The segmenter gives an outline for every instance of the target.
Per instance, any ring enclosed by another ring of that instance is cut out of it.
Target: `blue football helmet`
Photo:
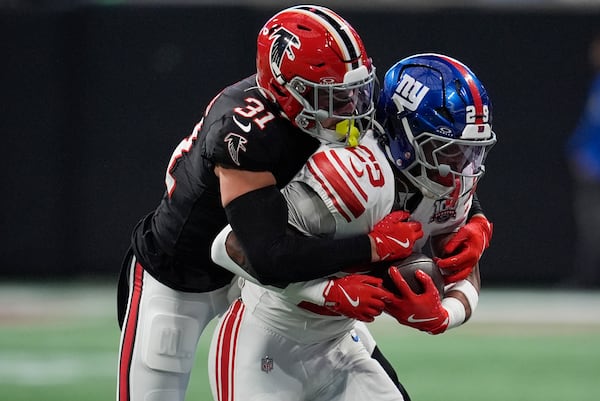
[[[485,88],[469,68],[459,61],[444,55],[431,53],[411,56],[398,62],[386,72],[377,107],[377,119],[384,133],[379,142],[389,158],[425,196],[432,198],[457,198],[471,191],[484,172],[484,159],[497,140],[492,128],[492,107]]]

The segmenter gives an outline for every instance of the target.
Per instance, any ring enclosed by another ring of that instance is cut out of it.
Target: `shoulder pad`
[[[275,109],[261,96],[257,89],[241,90],[240,86],[247,81],[243,81],[222,92],[215,100],[205,117],[205,122],[200,135],[205,135],[203,151],[203,156],[216,164],[221,164],[229,167],[253,171],[272,171],[283,155],[282,147],[284,142],[284,138],[292,128],[291,124],[277,113]]]

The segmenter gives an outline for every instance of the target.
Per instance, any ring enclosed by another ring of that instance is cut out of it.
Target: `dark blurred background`
[[[63,280],[91,277],[116,278],[134,223],[158,203],[164,189],[164,170],[173,149],[198,121],[207,103],[220,89],[254,72],[256,33],[273,13],[293,3],[289,1],[182,1],[176,2],[128,1],[0,1],[1,151],[2,172],[0,280],[24,279]],[[468,2],[375,0],[316,2],[338,11],[359,31],[380,75],[397,60],[413,53],[434,51],[449,54],[470,66],[486,86],[494,104],[494,127],[500,140],[487,159],[487,173],[478,193],[495,228],[492,247],[485,253],[482,273],[486,286],[554,287],[570,271],[575,239],[572,214],[571,181],[565,158],[564,144],[577,122],[592,73],[586,60],[589,40],[600,27],[600,7],[573,2],[472,1]]]

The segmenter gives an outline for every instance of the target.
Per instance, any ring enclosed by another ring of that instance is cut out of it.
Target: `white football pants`
[[[235,278],[230,286],[204,293],[193,293],[174,290],[160,283],[144,270],[134,257],[131,264],[128,305],[121,335],[116,400],[121,401],[183,401],[187,389],[199,339],[204,329],[213,318],[223,313],[230,304],[231,300],[239,297],[239,288]]]
[[[354,331],[322,343],[302,344],[285,337],[271,330],[237,299],[221,319],[213,335],[209,356],[209,378],[214,400],[219,401],[380,401],[403,401],[402,395],[381,366],[370,354]]]

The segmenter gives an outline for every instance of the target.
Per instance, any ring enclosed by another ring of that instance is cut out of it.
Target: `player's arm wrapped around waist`
[[[284,198],[274,185],[249,192],[229,202],[225,209],[230,224],[245,254],[245,263],[241,266],[262,284],[273,285],[283,287],[292,282],[308,281],[335,273],[343,266],[367,263],[371,260],[371,245],[368,235],[363,235],[340,239],[313,238],[293,234],[288,229],[288,209]]]
[[[236,275],[241,277],[248,281],[280,293],[287,298],[290,302],[299,303],[303,301],[317,304],[324,305],[325,301],[323,292],[328,282],[328,279],[317,279],[304,282],[293,283],[283,287],[270,286],[261,284],[258,279],[245,270],[242,266],[245,262],[245,257],[243,253],[239,248],[239,245],[235,239],[235,235],[231,235],[232,229],[228,224],[217,236],[213,242],[211,250],[211,256],[213,261]]]
[[[374,320],[383,310],[385,306],[383,299],[387,293],[381,288],[381,279],[360,275],[353,275],[338,277],[321,278],[302,282],[292,283],[283,288],[262,284],[239,265],[244,262],[234,244],[231,228],[227,226],[217,236],[212,245],[211,254],[213,261],[233,273],[253,283],[278,293],[288,302],[314,313],[322,315],[343,315],[351,318],[369,322]]]

